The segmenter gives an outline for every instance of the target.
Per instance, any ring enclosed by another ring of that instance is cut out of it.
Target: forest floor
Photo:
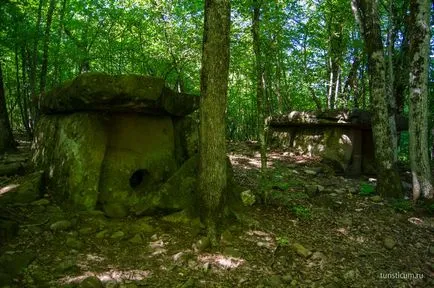
[[[28,204],[12,204],[0,207],[0,218],[13,219],[19,223],[18,235],[0,247],[0,287],[237,287],[434,287],[434,227],[433,206],[413,205],[408,201],[387,201],[373,193],[374,180],[367,177],[352,179],[335,175],[315,158],[282,151],[269,151],[270,169],[265,181],[260,182],[260,156],[254,145],[239,143],[230,145],[229,156],[234,167],[235,181],[256,196],[256,202],[244,210],[247,221],[230,223],[226,228],[219,249],[209,249],[203,239],[203,232],[194,225],[174,223],[163,217],[149,217],[120,219],[109,219],[97,211],[81,213],[63,211],[46,197]],[[0,177],[0,191],[9,185],[20,182],[21,177]]]

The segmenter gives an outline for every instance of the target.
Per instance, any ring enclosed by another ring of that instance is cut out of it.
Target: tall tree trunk
[[[36,80],[37,76],[38,58],[38,47],[40,36],[40,30],[42,15],[42,9],[44,5],[44,0],[39,0],[38,12],[37,16],[36,27],[35,32],[36,30],[35,38],[33,44],[33,48],[31,56],[30,67],[30,73],[29,77],[31,94],[32,99],[36,98],[37,92],[37,86]]]
[[[200,127],[199,155],[199,176],[198,185],[201,201],[201,217],[206,224],[209,238],[213,244],[217,245],[217,231],[223,215],[223,208],[225,204],[225,194],[227,186],[227,179],[226,172],[227,168],[226,155],[226,131],[225,114],[227,98],[229,65],[230,0],[205,0],[205,13],[203,47],[201,79]]]
[[[387,78],[388,106],[389,123],[391,130],[392,140],[394,155],[394,162],[397,162],[398,158],[398,134],[396,128],[396,119],[397,115],[396,100],[394,92],[394,86],[395,81],[393,59],[394,44],[395,40],[394,17],[394,0],[389,0],[389,24],[387,38],[388,43],[387,44]]]
[[[48,65],[48,58],[50,35],[51,28],[52,18],[54,12],[56,1],[57,0],[50,0],[49,7],[47,14],[47,18],[46,22],[44,39],[43,48],[43,53],[41,69],[40,80],[40,92],[44,92],[46,88],[46,81]]]
[[[262,175],[264,175],[267,167],[266,145],[265,128],[265,103],[266,99],[265,88],[265,71],[262,59],[261,51],[260,34],[260,11],[261,7],[260,0],[253,0],[253,13],[252,26],[253,42],[255,57],[255,66],[254,70],[256,73],[256,92],[258,123],[258,137],[260,146],[261,164],[261,169]]]
[[[429,159],[428,132],[428,86],[429,64],[430,34],[430,0],[411,0],[410,7],[412,30],[410,34],[410,88],[409,135],[410,161],[412,173],[413,191],[413,199],[416,200],[421,196],[425,198],[433,198],[433,186],[431,180],[431,175]]]
[[[14,141],[10,124],[7,111],[6,104],[5,94],[2,69],[1,62],[0,60],[0,154],[6,152],[15,150],[16,146]]]
[[[386,87],[385,64],[385,60],[382,42],[379,17],[376,0],[352,0],[352,6],[355,13],[356,19],[359,23],[364,40],[365,49],[368,56],[368,63],[370,80],[369,82],[373,109],[372,120],[372,128],[374,140],[378,179],[377,190],[379,194],[385,197],[398,197],[402,196],[402,188],[394,156],[391,128],[388,117],[388,95]]]
[[[29,90],[29,86],[24,83],[27,83],[26,78],[28,81],[28,74],[30,74],[26,72],[31,68],[29,68],[30,62],[30,55],[27,50],[25,46],[21,46],[22,74],[22,80],[24,84],[22,96],[23,116],[23,124],[25,128],[28,135],[28,136],[32,136],[33,133],[31,123],[31,119],[29,105],[29,101],[31,93]]]
[[[62,81],[62,73],[60,61],[60,54],[59,56],[63,34],[64,17],[67,4],[67,0],[63,0],[62,3],[62,7],[60,11],[59,20],[59,25],[57,33],[59,37],[55,47],[54,64],[54,74],[52,82],[57,85],[61,83]]]

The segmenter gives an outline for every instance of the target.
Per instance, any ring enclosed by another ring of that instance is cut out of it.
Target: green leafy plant
[[[358,193],[362,196],[369,196],[375,193],[375,187],[373,185],[366,183],[362,183],[360,187],[360,193]]]
[[[294,205],[291,210],[297,218],[302,219],[311,219],[311,213],[310,209],[304,206],[300,205]]]
[[[414,209],[413,206],[410,200],[399,199],[392,201],[392,206],[395,211],[400,213],[404,213],[415,210]]]
[[[285,236],[281,236],[283,237],[277,237],[276,239],[278,247],[279,246],[289,246],[289,239]]]

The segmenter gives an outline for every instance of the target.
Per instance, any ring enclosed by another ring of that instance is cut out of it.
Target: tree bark
[[[44,92],[46,88],[46,81],[48,65],[48,58],[50,35],[51,28],[52,18],[55,8],[56,0],[50,0],[49,7],[47,14],[47,17],[45,31],[43,47],[43,53],[41,69],[40,82],[40,92]]]
[[[394,162],[398,162],[398,134],[396,128],[396,122],[397,112],[396,101],[394,91],[394,86],[395,80],[393,60],[393,55],[395,38],[394,19],[395,18],[394,11],[394,0],[389,0],[389,24],[387,36],[387,74],[386,78],[387,82],[388,102],[389,123],[391,130],[392,140],[394,155]]]
[[[258,137],[260,146],[261,164],[261,172],[264,176],[267,166],[266,146],[265,131],[265,115],[264,117],[265,109],[265,82],[264,67],[262,59],[260,37],[260,13],[261,5],[260,0],[254,0],[253,3],[252,34],[253,38],[253,45],[255,57],[255,65],[254,70],[256,73],[256,91],[258,126]]]
[[[13,137],[8,116],[6,105],[5,93],[4,89],[3,76],[1,62],[0,63],[0,154],[11,151],[15,150],[16,146]]]
[[[429,159],[428,130],[428,86],[429,64],[430,34],[430,0],[411,0],[410,5],[410,14],[412,26],[410,36],[410,83],[409,87],[410,97],[409,105],[410,109],[409,114],[409,140],[410,162],[412,174],[413,190],[413,199],[416,200],[421,196],[424,198],[433,198],[433,186],[431,180],[431,173]]]
[[[229,60],[230,0],[205,0],[205,13],[203,47],[201,79],[201,99],[200,108],[199,175],[198,186],[201,200],[201,219],[206,223],[208,236],[213,245],[217,245],[217,231],[223,215],[223,208],[225,204],[225,195],[227,183],[226,143],[225,134],[226,127],[225,114],[227,98],[228,80]]]
[[[402,187],[394,158],[392,130],[388,118],[388,95],[386,87],[385,64],[385,60],[381,35],[379,16],[377,8],[377,2],[374,0],[352,0],[352,6],[356,19],[359,23],[364,40],[365,50],[367,54],[370,80],[371,104],[373,109],[372,122],[372,128],[375,147],[375,157],[377,165],[377,173],[378,177],[377,190],[383,197],[402,197]]]

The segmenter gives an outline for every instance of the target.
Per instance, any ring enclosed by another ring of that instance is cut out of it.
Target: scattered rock
[[[301,256],[305,258],[309,257],[312,253],[302,245],[298,243],[293,243],[291,246],[296,253],[300,256]]]
[[[70,237],[68,237],[66,241],[66,246],[73,249],[80,249],[82,247],[82,243],[78,240],[74,238]]]
[[[342,218],[338,220],[338,222],[340,225],[347,226],[351,226],[352,224],[352,219],[348,217],[342,217]]]
[[[314,176],[318,174],[318,171],[317,171],[313,169],[304,169],[303,171],[305,174]]]
[[[56,271],[60,274],[67,272],[78,270],[78,267],[75,259],[70,258],[63,261],[56,267]]]
[[[10,185],[9,184],[8,193],[4,193],[0,199],[0,204],[7,203],[12,203],[16,204],[18,203],[23,204],[32,203],[38,199],[42,196],[43,184],[42,177],[43,179],[43,172],[36,172],[25,176],[20,182],[22,183]]]
[[[62,220],[54,223],[50,226],[50,229],[55,232],[60,231],[68,230],[72,225],[71,221],[66,220]]]
[[[129,241],[130,243],[137,244],[142,244],[144,242],[142,237],[140,233],[135,234],[131,239],[130,237]]]
[[[221,235],[221,244],[224,245],[231,245],[232,241],[233,241],[233,237],[231,232],[229,230],[225,230]]]
[[[204,272],[206,273],[207,272],[211,269],[211,264],[209,262],[205,262],[207,263],[204,263],[203,267],[202,267]]]
[[[251,206],[256,202],[256,198],[255,196],[250,189],[248,190],[244,190],[246,191],[241,192],[241,197],[242,201],[245,206]]]
[[[382,201],[383,200],[381,196],[377,195],[375,195],[370,198],[372,202],[378,203]]]
[[[345,188],[342,188],[338,189],[334,189],[333,191],[337,194],[345,194],[346,193],[346,189]]]
[[[88,235],[92,233],[93,231],[94,230],[90,227],[84,227],[86,228],[82,228],[77,232],[81,235]]]
[[[343,278],[349,282],[353,281],[357,276],[358,275],[358,271],[356,270],[350,270],[346,272],[343,277],[345,277]]]
[[[393,238],[389,237],[385,237],[383,241],[383,243],[386,248],[390,250],[396,245],[396,241]]]
[[[44,199],[40,199],[32,202],[31,205],[38,206],[45,206],[50,204],[50,201],[48,199],[42,198]]]
[[[196,246],[196,247],[200,253],[201,252],[207,249],[211,246],[210,239],[207,237],[202,237],[201,239],[197,241]]]
[[[312,260],[325,260],[326,257],[325,256],[323,253],[316,251],[318,252],[314,252],[311,257]]]
[[[137,220],[131,225],[130,232],[133,234],[141,233],[144,234],[153,234],[155,229],[147,222],[149,222],[149,218],[145,217]]]
[[[97,233],[95,237],[98,239],[101,239],[106,238],[109,232],[109,230],[105,229],[107,230],[103,230]]]
[[[282,275],[282,280],[287,283],[291,283],[292,279],[293,281],[293,277],[292,275],[288,273],[289,274],[287,274],[283,276]]]
[[[325,187],[321,185],[316,185],[317,190],[320,194],[321,193],[325,191]]]
[[[232,247],[227,247],[223,250],[223,254],[227,256],[230,256],[236,258],[241,258],[242,256],[241,252],[236,249]]]
[[[125,235],[126,234],[122,231],[118,231],[114,233],[113,233],[110,238],[113,239],[122,239]]]
[[[89,276],[91,277],[88,277],[83,280],[78,287],[81,288],[103,288],[103,285],[101,281],[98,277],[93,276]]]

